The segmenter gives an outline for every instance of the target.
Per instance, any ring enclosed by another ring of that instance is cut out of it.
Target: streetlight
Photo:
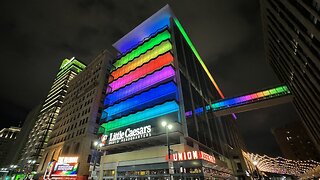
[[[98,141],[95,141],[93,145],[96,147],[99,143]]]
[[[162,121],[161,124],[166,130],[167,148],[168,146],[168,163],[169,169],[170,179],[172,179],[171,173],[172,174],[174,174],[170,171],[171,169],[172,167],[173,169],[173,165],[171,161],[171,156],[170,158],[171,154],[170,150],[169,135],[169,129],[170,131],[173,127],[173,125],[169,123],[165,122],[167,121]]]
[[[253,165],[255,166],[255,169],[257,173],[257,178],[260,179],[260,178],[257,166],[258,162],[259,161],[253,161]]]
[[[104,144],[101,142],[97,140],[96,142],[95,140],[93,144],[94,146],[98,152],[98,153],[95,151],[96,152],[94,156],[94,163],[93,170],[91,174],[91,176],[94,180],[93,176],[97,176],[95,170],[96,172],[96,167],[98,156],[99,153],[100,155],[100,151]]]

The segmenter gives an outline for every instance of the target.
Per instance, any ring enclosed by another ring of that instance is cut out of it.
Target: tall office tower
[[[47,144],[49,136],[56,121],[56,119],[59,113],[66,94],[69,82],[79,73],[85,68],[84,64],[73,58],[69,59],[65,59],[62,63],[57,74],[49,92],[43,104],[36,122],[28,137],[28,140],[24,149],[24,153],[20,161],[19,166],[27,173],[29,173],[36,170],[39,164],[39,160],[40,160],[43,154],[44,148]]]
[[[90,164],[94,163],[96,151],[92,144],[97,138],[96,132],[97,133],[99,126],[99,122],[103,106],[103,102],[105,94],[107,82],[107,76],[108,68],[110,63],[111,57],[108,51],[103,51],[79,74],[69,83],[68,91],[65,96],[65,100],[61,107],[61,110],[50,137],[42,159],[38,168],[38,173],[45,176],[46,179],[62,178],[69,175],[77,178],[78,179],[88,179],[89,171]],[[51,166],[56,166],[55,171],[53,172],[49,171]],[[68,165],[67,163],[72,163]]]
[[[170,173],[176,177],[192,177],[198,179],[209,178],[228,178],[233,176],[230,169],[227,149],[232,146],[227,139],[235,143],[228,128],[228,124],[224,120],[234,118],[230,115],[223,117],[215,117],[212,111],[212,102],[224,97],[200,56],[177,19],[173,14],[168,5],[160,10],[119,40],[113,45],[120,53],[113,63],[113,68],[110,73],[109,84],[106,97],[104,103],[105,107],[101,119],[102,125],[99,130],[101,136],[100,149],[106,153],[100,160],[100,179],[115,178],[123,179],[138,178],[168,178]],[[172,150],[168,150],[167,143]],[[166,159],[170,159],[170,164]]]
[[[302,123],[299,121],[291,123],[290,123],[283,126],[272,129],[272,132],[281,150],[281,151],[285,158],[295,160],[314,160],[319,161],[320,159],[319,155],[305,128],[304,128]]]
[[[290,90],[295,95],[293,102],[307,130],[320,152],[320,63],[320,18],[319,14],[320,10],[320,2],[316,0],[260,0],[266,53],[267,59],[279,78],[281,82],[287,84]]]
[[[5,164],[5,160],[9,153],[8,149],[11,145],[16,139],[17,136],[21,129],[17,127],[12,127],[8,128],[3,128],[0,132],[0,167],[3,167]]]
[[[16,140],[13,142],[9,150],[9,148],[6,149],[9,151],[6,160],[6,164],[7,166],[12,165],[17,165],[23,153],[23,150],[28,140],[28,136],[34,126],[37,119],[40,111],[41,109],[41,105],[38,105],[30,111],[27,116],[25,120],[21,129],[21,130],[17,136]]]

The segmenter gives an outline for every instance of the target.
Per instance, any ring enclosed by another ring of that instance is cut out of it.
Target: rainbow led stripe
[[[116,69],[126,64],[139,56],[144,53],[158,45],[163,41],[170,39],[171,37],[170,33],[166,30],[158,34],[154,37],[149,39],[146,41],[140,46],[123,56],[113,64],[115,68]]]
[[[173,57],[171,53],[170,52],[166,52],[168,53],[162,55],[142,66],[133,71],[128,74],[125,75],[109,84],[109,85],[111,88],[111,92],[112,92],[126,85],[139,79],[140,78],[145,76],[160,68],[169,64],[173,62]]]
[[[224,108],[232,107],[244,104],[263,99],[268,99],[283,95],[290,94],[290,92],[287,86],[283,85],[275,88],[265,90],[255,93],[247,95],[240,96],[238,97],[221,100],[212,104],[212,107],[214,111],[217,110],[226,109]]]
[[[128,115],[130,112],[134,112],[142,110],[164,102],[170,100],[174,100],[176,97],[177,86],[172,81],[165,84],[163,84],[155,88],[153,88],[147,91],[128,99],[105,109],[107,113],[103,113],[108,115],[107,120],[111,120],[119,117]]]
[[[112,105],[117,102],[120,101],[124,100],[149,88],[163,81],[171,78],[175,76],[175,71],[173,67],[172,66],[168,66],[158,71],[156,71],[149,75],[143,78],[138,81],[134,82],[133,83],[110,94],[105,99],[104,105]]]
[[[114,78],[111,80],[115,80],[127,73],[146,63],[160,55],[165,53],[172,49],[172,45],[171,45],[170,41],[163,41],[162,43],[154,47],[152,50],[148,51],[135,59],[135,60],[130,62],[127,64],[126,64],[112,72],[111,75]]]
[[[153,108],[146,109],[143,111],[138,112],[134,114],[131,114],[115,120],[102,124],[103,128],[105,128],[106,132],[109,132],[116,129],[140,122],[146,121],[159,116],[165,115],[170,113],[177,112],[179,109],[178,104],[174,101],[170,101],[163,104],[152,107]]]
[[[183,28],[177,18],[174,18],[174,21],[181,33],[185,39],[195,55],[205,71],[215,87],[221,97],[224,98],[224,96],[222,92],[213,78],[210,72],[203,61],[199,54],[195,48],[193,44]]]

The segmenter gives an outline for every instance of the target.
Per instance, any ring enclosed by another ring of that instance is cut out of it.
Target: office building
[[[36,171],[39,164],[39,161],[43,155],[44,147],[46,147],[50,134],[55,123],[58,115],[60,111],[62,103],[64,102],[65,97],[69,83],[73,78],[85,68],[84,64],[74,58],[69,59],[65,59],[62,63],[56,76],[49,92],[42,106],[37,119],[34,126],[28,136],[28,139],[21,159],[19,163],[19,166],[26,174]]]
[[[112,58],[108,51],[104,51],[96,57],[83,71],[70,81],[68,90],[65,94],[65,98],[53,129],[38,168],[38,174],[47,179],[63,178],[63,176],[69,175],[79,179],[88,179],[90,166],[95,162],[97,152],[92,142],[97,139],[97,134],[100,119],[103,108],[103,102],[105,95],[107,85],[108,67]],[[50,171],[53,166],[57,165],[54,172]]]
[[[8,156],[9,150],[8,152],[8,147],[10,147],[12,143],[16,140],[17,136],[19,133],[21,129],[17,127],[12,127],[8,128],[3,128],[0,132],[0,167],[3,167],[5,164],[6,157]]]
[[[293,100],[295,107],[301,118],[303,123],[319,151],[320,151],[320,63],[320,18],[319,14],[320,10],[320,2],[316,0],[308,0],[304,1],[294,0],[261,0],[262,24],[263,22],[264,41],[266,52],[266,58],[274,70],[281,82],[286,84],[295,97]]]
[[[284,157],[288,159],[305,161],[306,160],[314,160],[319,161],[320,157],[313,143],[306,130],[301,122],[297,121],[292,123],[287,124],[282,127],[280,127],[272,129],[272,132],[279,146]]]
[[[8,152],[8,155],[6,159],[6,164],[7,166],[12,165],[17,165],[23,153],[23,148],[25,147],[26,143],[28,140],[28,136],[34,126],[39,114],[41,107],[39,104],[38,106],[37,106],[29,112],[24,122],[20,132],[19,132],[15,141],[11,144],[10,148],[7,148]]]
[[[228,151],[233,146],[241,146],[239,139],[234,136],[237,132],[230,132],[230,127],[235,119],[235,115],[230,115],[223,117],[214,116],[211,105],[213,101],[225,98],[182,26],[169,7],[165,6],[115,43],[113,45],[120,53],[113,63],[113,67],[110,73],[109,84],[103,110],[99,132],[101,136],[101,141],[98,145],[105,154],[100,160],[99,179],[112,179],[116,177],[120,179],[142,178],[157,179],[169,178],[169,174],[177,178],[185,177],[198,179],[209,178],[230,178],[234,177]],[[171,147],[168,151],[167,142]]]

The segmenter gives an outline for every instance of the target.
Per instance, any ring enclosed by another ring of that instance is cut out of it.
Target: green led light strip
[[[141,122],[157,117],[174,112],[178,111],[179,109],[178,104],[174,101],[170,101],[160,105],[147,109],[144,110],[118,119],[102,124],[103,128],[107,131],[109,132],[115,129],[123,127],[140,122]]]
[[[202,66],[212,82],[219,94],[223,99],[224,97],[224,96],[222,92],[213,78],[210,72],[201,58],[199,54],[195,48],[193,44],[183,28],[177,18],[174,18],[174,22],[175,22],[178,28],[185,39],[192,50],[193,52],[196,56]]]
[[[115,68],[116,69],[122,66],[137,57],[141,54],[145,53],[147,51],[152,48],[156,45],[161,43],[161,42],[165,40],[170,39],[171,35],[170,35],[169,31],[166,30],[158,34],[154,37],[129,53],[120,58],[120,59],[113,64]]]
[[[58,78],[64,74],[65,72],[69,70],[73,67],[76,69],[77,73],[81,72],[86,66],[84,64],[73,58],[71,60],[67,59],[64,60],[61,65],[58,73],[56,76],[56,78]]]

